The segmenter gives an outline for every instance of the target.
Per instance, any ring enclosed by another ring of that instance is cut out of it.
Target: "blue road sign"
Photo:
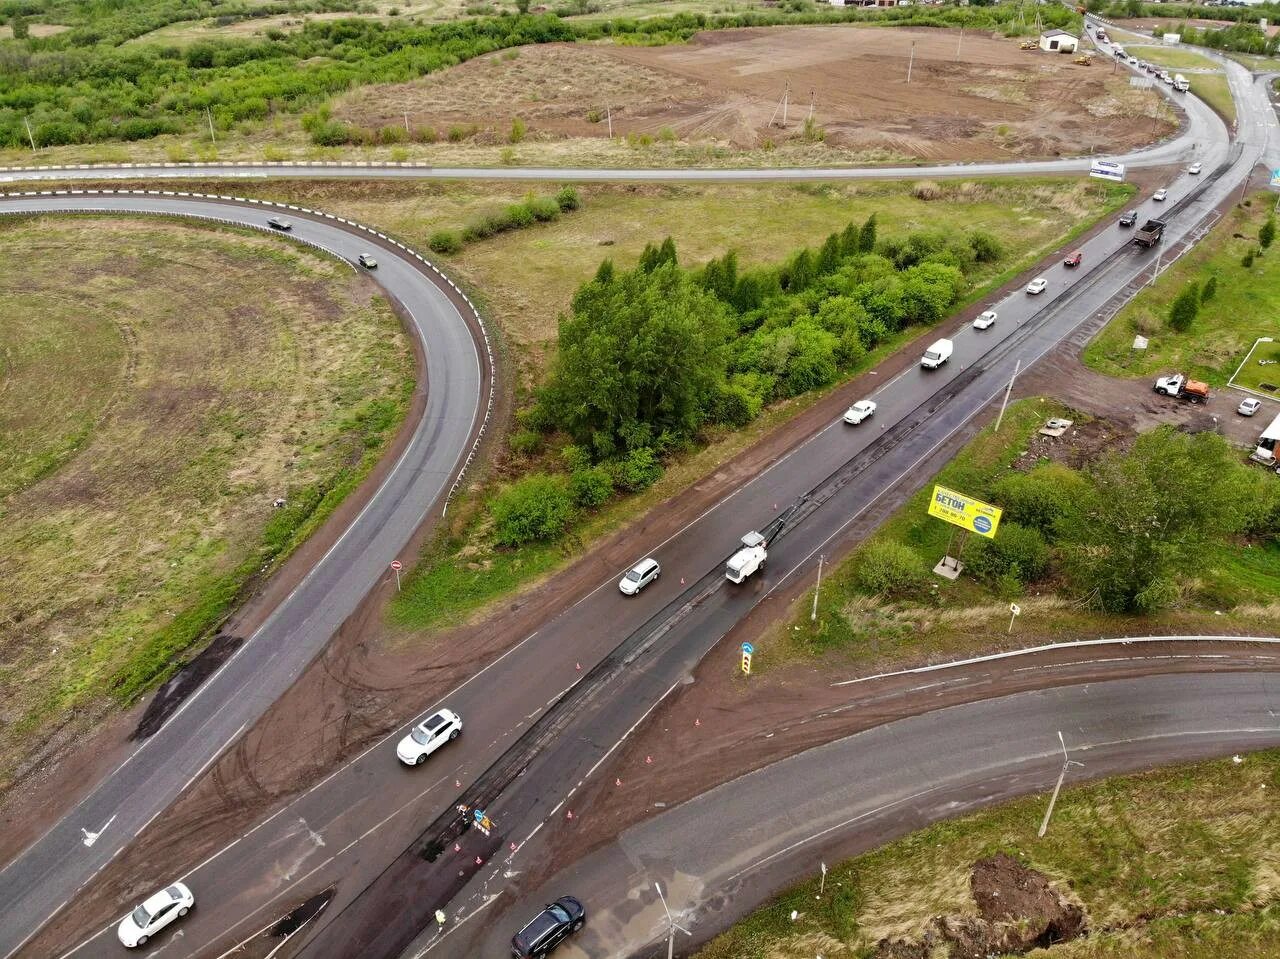
[[[975,531],[985,534],[991,531],[992,524],[989,518],[985,516],[980,515],[973,518],[973,524]]]
[[[485,813],[483,809],[477,808],[473,812],[474,818],[477,823],[482,822],[485,818]]]
[[[748,642],[742,642],[742,651],[749,655],[754,653],[754,648],[752,644]]]

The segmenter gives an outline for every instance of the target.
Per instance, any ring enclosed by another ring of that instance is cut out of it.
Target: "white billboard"
[[[1125,174],[1125,165],[1114,161],[1098,159],[1092,162],[1090,176],[1120,182],[1124,180]]]

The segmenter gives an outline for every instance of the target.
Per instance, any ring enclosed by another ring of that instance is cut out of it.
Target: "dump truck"
[[[1174,75],[1173,80],[1173,87],[1176,91],[1183,92],[1187,92],[1191,85],[1184,75],[1179,73]]]
[[[785,527],[787,523],[800,506],[798,501],[786,509],[758,531],[754,530],[742,536],[740,541],[741,546],[726,562],[725,575],[730,582],[740,583],[765,566],[769,545]]]
[[[1163,220],[1153,218],[1146,221],[1142,227],[1134,234],[1133,243],[1146,248],[1150,248],[1161,241],[1166,224]]]
[[[1200,381],[1190,380],[1182,372],[1158,378],[1155,382],[1154,389],[1156,393],[1189,401],[1195,403],[1203,402],[1208,398],[1210,390],[1208,384]]]

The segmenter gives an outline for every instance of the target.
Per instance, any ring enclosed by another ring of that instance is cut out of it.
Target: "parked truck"
[[[1190,83],[1184,75],[1179,73],[1174,75],[1173,80],[1173,87],[1176,91],[1183,92],[1187,92],[1190,87]]]
[[[787,523],[799,507],[798,503],[790,506],[758,531],[751,531],[740,539],[741,547],[727,560],[725,572],[726,578],[732,583],[740,583],[765,566],[769,545],[785,527]]]
[[[1163,220],[1151,218],[1134,234],[1133,243],[1146,248],[1150,248],[1161,241],[1166,224]]]
[[[1204,402],[1209,396],[1209,387],[1207,383],[1188,379],[1182,372],[1172,375],[1161,377],[1155,381],[1154,392],[1196,403]]]

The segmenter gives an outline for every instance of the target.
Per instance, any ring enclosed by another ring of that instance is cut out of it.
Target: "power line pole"
[[[909,86],[911,80],[914,57],[914,52],[916,44],[913,40],[910,47],[910,53],[907,79],[906,81]]]
[[[206,106],[206,116],[211,139],[211,142],[216,143],[216,137],[212,120],[210,107]]]
[[[1042,839],[1046,833],[1053,810],[1068,769],[1070,765],[1083,766],[1081,762],[1073,761],[1069,759],[1061,731],[1058,734],[1062,748],[1064,761],[1047,810],[1037,835]]]
[[[963,27],[961,27],[957,45],[956,55],[956,59],[959,59],[961,50],[961,45],[963,38]]]
[[[37,152],[36,146],[29,121],[28,117],[24,117],[24,123],[27,130],[33,153]]]
[[[820,554],[815,591],[811,615],[811,622],[816,621],[816,617],[821,580],[824,555]]]
[[[1020,358],[1015,365],[1015,369],[1007,386],[997,421],[993,431],[998,434],[1015,379],[1020,369]]]

